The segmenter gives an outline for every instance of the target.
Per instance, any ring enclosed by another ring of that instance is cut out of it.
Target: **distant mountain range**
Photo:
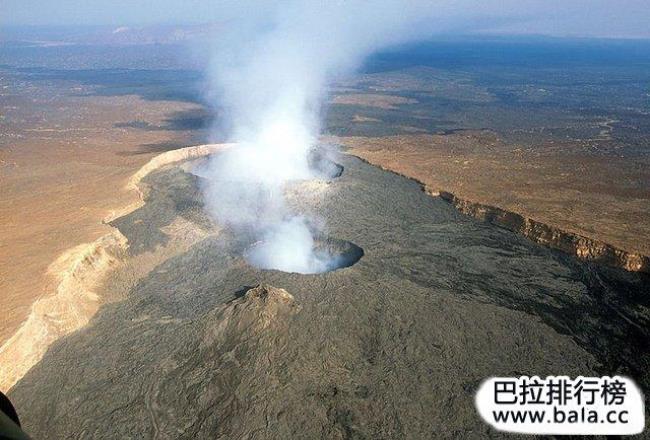
[[[222,24],[211,23],[196,25],[161,25],[139,26],[91,26],[73,27],[51,26],[8,27],[0,31],[0,43],[15,45],[40,46],[71,45],[125,45],[158,44],[172,44],[205,39],[222,28]]]

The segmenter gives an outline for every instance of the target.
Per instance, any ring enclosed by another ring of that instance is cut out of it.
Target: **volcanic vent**
[[[325,149],[312,149],[307,157],[312,180],[288,182],[285,191],[289,190],[292,194],[294,214],[276,225],[260,239],[250,246],[243,255],[250,264],[261,269],[306,274],[324,273],[353,265],[363,257],[364,251],[358,246],[350,242],[329,237],[310,218],[304,211],[308,205],[318,204],[318,188],[327,187],[343,175],[344,167],[330,159],[331,155]]]
[[[263,241],[258,242],[251,246],[245,254],[246,260],[254,266],[263,269],[306,274],[324,273],[351,266],[358,262],[364,255],[363,249],[348,241],[329,238],[316,238],[311,240],[307,236],[299,238],[298,243],[303,243],[303,249],[298,250],[300,255],[304,253],[305,257],[296,257],[296,247],[285,248],[275,240],[267,242]],[[269,254],[274,255],[273,259],[267,258]]]

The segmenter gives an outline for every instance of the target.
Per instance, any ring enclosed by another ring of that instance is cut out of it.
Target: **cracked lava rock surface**
[[[52,345],[43,359],[10,392],[25,429],[35,438],[479,438],[504,436],[482,423],[474,407],[474,392],[490,376],[627,374],[649,392],[648,276],[581,262],[538,245],[508,231],[459,214],[446,201],[426,195],[417,183],[345,155],[336,160],[345,168],[341,176],[318,186],[323,194],[314,196],[314,184],[302,192],[298,183],[289,200],[294,209],[325,219],[327,236],[363,249],[363,257],[354,265],[314,276],[252,268],[243,257],[251,238],[216,229],[203,212],[199,178],[178,166],[169,166],[147,177],[146,205],[112,223],[129,239],[130,259],[148,254],[170,244],[169,234],[162,232],[180,217],[186,226],[206,232],[186,250],[173,255],[128,287],[120,298],[102,307],[89,325]],[[123,289],[119,268],[107,291]]]

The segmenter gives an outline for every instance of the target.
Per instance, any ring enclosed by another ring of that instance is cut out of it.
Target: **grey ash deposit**
[[[627,374],[649,391],[648,277],[590,265],[532,243],[508,231],[462,215],[443,200],[425,195],[416,183],[346,156],[341,162],[346,172],[326,185],[327,197],[294,196],[291,207],[324,216],[328,238],[356,244],[365,254],[356,264],[326,273],[306,275],[254,268],[243,257],[252,242],[226,229],[209,236],[159,266],[137,282],[123,301],[102,307],[89,326],[56,343],[41,362],[10,392],[27,430],[36,438],[403,438],[500,437],[480,421],[472,404],[477,385],[488,376]],[[131,242],[132,257],[153,251],[167,239],[162,230],[180,217],[203,228],[211,228],[203,212],[197,177],[172,166],[149,177],[148,202],[140,209],[114,223]]]

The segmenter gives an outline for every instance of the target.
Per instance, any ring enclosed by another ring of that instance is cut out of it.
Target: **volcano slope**
[[[200,178],[175,165],[148,176],[146,205],[113,223],[129,239],[131,259],[168,244],[168,226],[182,221],[209,232],[189,248],[164,261],[133,285],[122,300],[103,306],[88,326],[59,341],[10,392],[27,430],[36,438],[373,438],[477,438],[505,436],[482,423],[473,406],[474,391],[488,376],[627,374],[649,391],[648,276],[590,265],[531,243],[513,233],[459,214],[444,200],[426,195],[417,183],[346,156],[339,160],[345,171],[331,182],[304,182],[293,186],[287,195],[294,209],[317,214],[326,221],[328,238],[348,241],[362,248],[365,255],[353,266],[322,274],[306,275],[255,269],[242,256],[252,243],[249,238],[213,228],[201,210]],[[109,289],[121,289],[117,281]]]

